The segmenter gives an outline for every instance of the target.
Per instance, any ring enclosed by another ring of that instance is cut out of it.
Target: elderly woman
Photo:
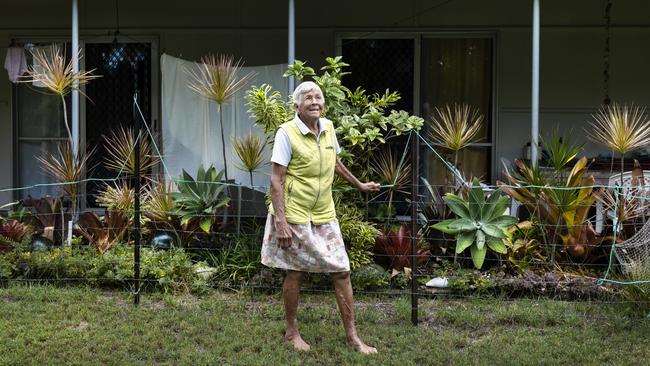
[[[272,200],[266,224],[262,250],[262,263],[270,267],[280,268],[287,271],[283,286],[283,296],[287,329],[284,338],[298,350],[309,350],[310,346],[302,338],[299,332],[296,315],[300,283],[305,272],[331,273],[335,288],[336,298],[343,322],[348,343],[361,353],[377,353],[376,349],[363,343],[357,334],[355,325],[349,261],[337,220],[331,188],[335,172],[340,175],[363,192],[378,191],[379,184],[372,182],[362,183],[349,171],[337,157],[340,150],[332,122],[321,117],[324,105],[324,99],[321,89],[314,82],[303,82],[295,89],[293,97],[297,117],[281,125],[277,132],[272,155],[271,196]]]

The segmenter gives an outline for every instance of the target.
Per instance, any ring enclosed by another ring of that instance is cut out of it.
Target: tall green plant
[[[189,88],[199,94],[215,102],[218,108],[222,147],[222,151],[225,179],[228,180],[226,152],[225,147],[225,138],[223,126],[223,115],[222,111],[223,105],[229,102],[235,94],[243,88],[254,78],[255,74],[251,72],[244,75],[239,75],[242,65],[241,60],[235,62],[233,56],[219,55],[209,55],[201,58],[201,64],[198,71],[190,70],[187,71],[191,79],[189,84]]]
[[[488,248],[498,253],[504,254],[508,251],[502,240],[511,235],[507,228],[517,222],[517,218],[503,214],[509,203],[509,199],[494,191],[487,200],[478,180],[474,177],[468,200],[463,199],[448,192],[443,199],[447,205],[459,218],[444,220],[432,226],[434,228],[448,234],[455,234],[457,239],[456,251],[457,255],[469,247],[474,265],[478,270],[482,267]]]

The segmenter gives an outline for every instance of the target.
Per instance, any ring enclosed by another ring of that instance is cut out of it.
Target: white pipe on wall
[[[531,128],[531,163],[536,164],[538,160],[539,130],[539,66],[540,44],[540,0],[533,0],[532,41],[532,83]]]
[[[79,97],[78,84],[74,83],[71,94],[71,120],[72,126],[71,126],[73,142],[72,143],[73,151],[76,156],[79,150]],[[79,35],[78,12],[78,0],[72,0],[72,50],[71,54],[73,67],[73,71],[76,75],[79,71]]]
[[[289,5],[288,28],[288,64],[293,64],[295,61],[295,0],[289,0]],[[293,76],[290,76],[288,80],[288,93],[291,94],[293,93],[295,85],[295,81]]]

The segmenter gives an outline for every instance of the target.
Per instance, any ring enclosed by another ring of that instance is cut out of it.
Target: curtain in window
[[[466,177],[481,177],[487,181],[490,181],[491,121],[492,89],[492,40],[487,38],[439,38],[435,39],[423,39],[422,44],[422,75],[421,114],[428,122],[436,109],[449,104],[468,104],[477,108],[484,116],[484,123],[478,135],[483,146],[472,146],[461,151],[459,155],[459,168]],[[428,151],[425,155],[429,160],[429,181],[435,184],[446,184],[447,169],[434,154]],[[447,159],[453,161],[453,155],[437,146],[436,150]]]

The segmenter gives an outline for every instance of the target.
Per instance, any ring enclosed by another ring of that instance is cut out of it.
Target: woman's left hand
[[[361,183],[359,187],[359,190],[363,192],[374,192],[379,191],[380,185],[380,184],[373,182],[368,182],[364,183]]]

